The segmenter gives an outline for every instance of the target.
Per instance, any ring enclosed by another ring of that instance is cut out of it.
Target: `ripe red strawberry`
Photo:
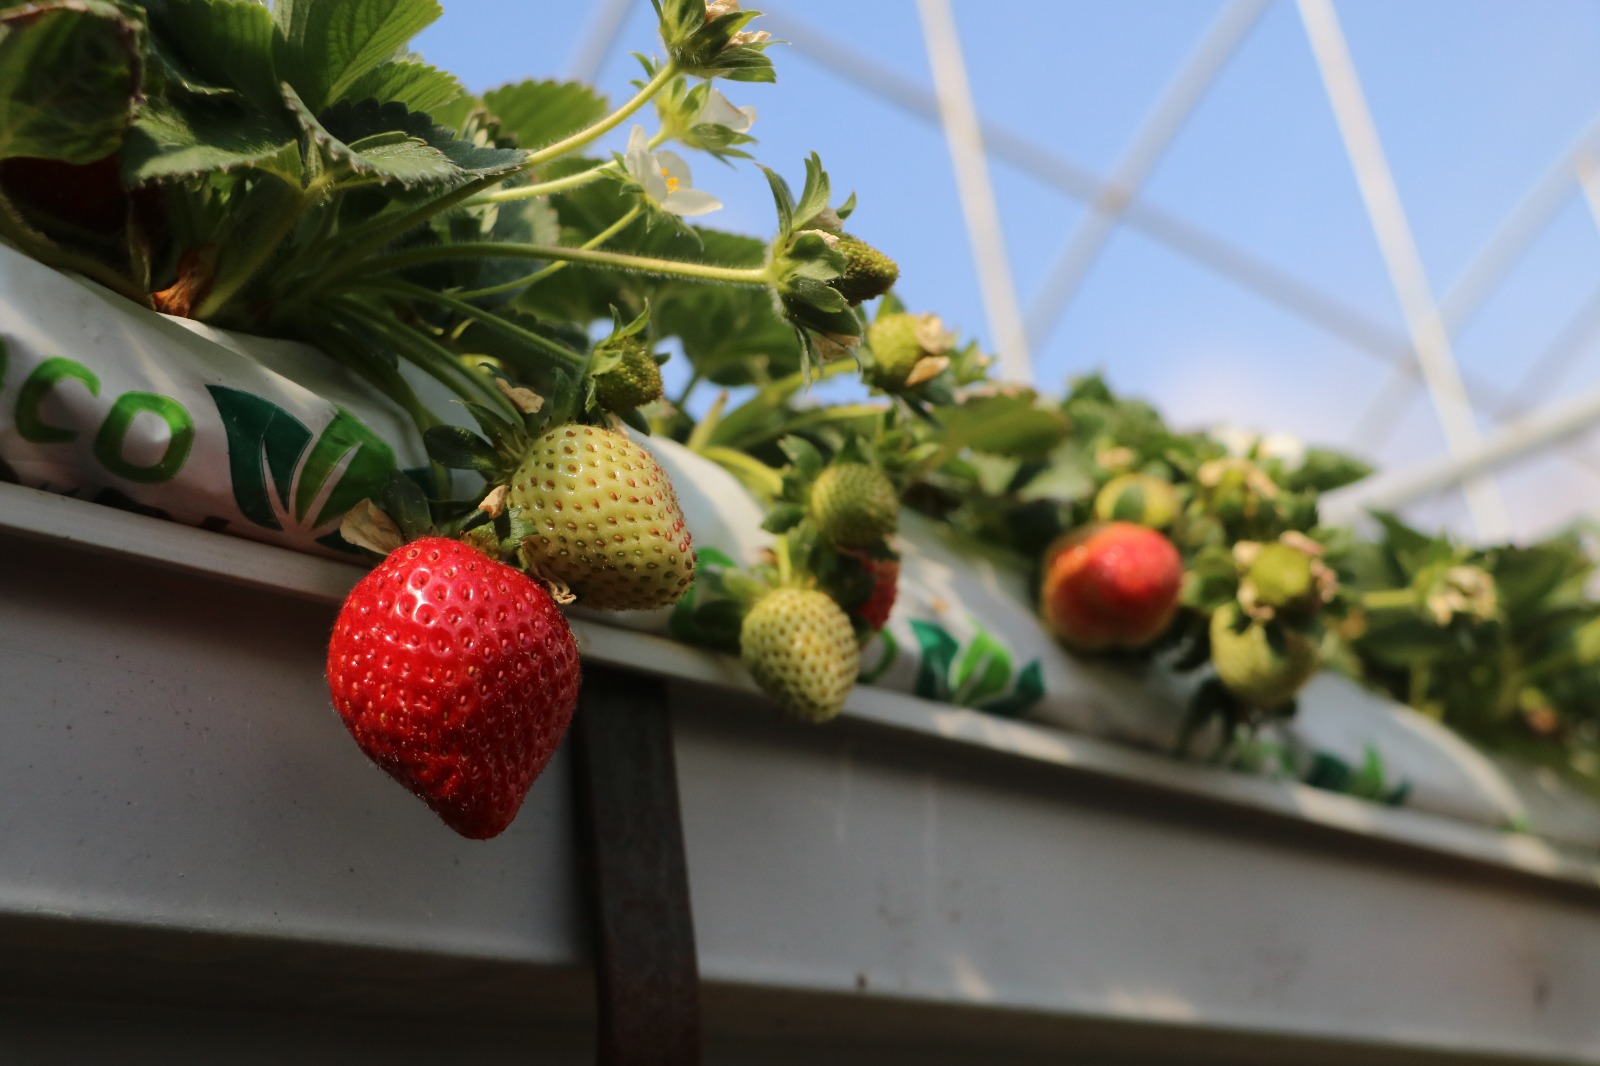
[[[1128,522],[1113,522],[1084,527],[1059,540],[1047,553],[1041,595],[1041,613],[1049,629],[1065,644],[1078,650],[1139,649],[1156,641],[1177,611],[1183,568],[1179,553],[1169,540],[1154,530]]]
[[[848,613],[852,620],[863,625],[872,632],[877,632],[886,625],[896,600],[900,563],[897,558],[883,558],[871,556],[864,552],[845,552],[857,561],[871,580],[870,589],[864,599],[849,607]]]
[[[355,586],[340,611],[329,645],[328,678],[332,702],[363,752],[435,811],[448,826],[467,838],[486,839],[501,833],[514,818],[526,794],[564,735],[575,707],[581,676],[576,646],[568,625],[548,593],[537,582],[457,541],[431,536],[400,547]]]
[[[509,481],[508,506],[522,509],[538,530],[523,542],[523,552],[543,576],[565,581],[582,605],[604,610],[645,610],[674,604],[693,581],[695,559],[688,530],[671,482],[649,451],[620,432],[588,425],[568,424],[557,427],[533,441]]]

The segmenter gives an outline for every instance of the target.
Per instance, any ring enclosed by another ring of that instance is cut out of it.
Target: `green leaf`
[[[273,48],[278,75],[289,82],[314,114],[343,98],[366,73],[394,56],[414,35],[437,19],[442,11],[436,0],[278,0],[273,11],[277,30]]]
[[[379,104],[375,101],[341,102],[314,117],[290,87],[284,86],[285,99],[306,133],[312,137],[327,162],[361,175],[409,188],[421,185],[453,184],[469,178],[513,171],[523,158],[522,152],[477,146],[455,139],[451,129],[433,124],[425,114],[410,112],[398,103]]]
[[[451,74],[414,59],[403,59],[383,63],[364,74],[351,85],[345,94],[347,100],[355,102],[373,100],[382,103],[398,103],[410,111],[430,114],[461,96],[464,91],[459,81]]]
[[[935,415],[943,430],[946,447],[969,447],[976,451],[1020,457],[1043,457],[1064,439],[1070,428],[1068,421],[1058,410],[1038,406],[1031,390],[972,397],[957,406],[942,408]]]
[[[273,67],[273,22],[271,13],[264,5],[248,0],[147,0],[145,7],[163,60],[181,70],[184,88],[192,92],[206,85],[236,89],[258,106],[275,111],[278,105],[278,80]]]
[[[384,485],[382,497],[382,509],[397,525],[408,541],[427,534],[432,528],[432,517],[428,502],[420,486],[410,477],[396,468],[390,471]]]
[[[0,159],[21,156],[84,164],[103,158],[118,149],[130,121],[142,78],[137,25],[111,4],[90,0],[62,0],[58,2],[12,8],[0,15]]]
[[[911,620],[910,624],[921,651],[921,657],[915,689],[916,696],[938,702],[947,702],[950,694],[949,679],[951,665],[959,646],[958,641],[939,625],[918,620]]]
[[[477,435],[462,427],[451,425],[431,426],[424,434],[424,443],[431,460],[453,469],[467,469],[487,474],[494,474],[501,465],[493,447]]]
[[[241,390],[220,386],[207,386],[226,431],[231,485],[237,506],[250,522],[276,531],[290,524],[311,531],[337,520],[360,499],[376,497],[395,461],[390,446],[344,409],[316,436],[297,418],[263,398]]]
[[[611,110],[605,97],[583,84],[552,81],[524,81],[491,90],[484,95],[484,106],[496,119],[500,133],[514,135],[521,147],[531,149],[545,146],[596,123]]]
[[[461,177],[461,170],[441,153],[403,128],[406,112],[397,113],[392,123],[379,122],[367,124],[352,121],[348,110],[331,109],[327,117],[345,119],[340,134],[333,133],[311,113],[292,87],[286,84],[283,88],[284,97],[291,111],[322,157],[324,170],[347,173],[409,188],[419,185],[445,183]],[[365,132],[373,125],[391,127],[380,132]]]
[[[276,173],[292,184],[299,185],[299,157],[294,130],[277,116],[242,105],[236,98],[203,96],[176,91],[163,99],[148,99],[128,134],[122,155],[123,180],[135,185],[251,166]]]
[[[804,519],[805,513],[804,508],[797,504],[790,503],[777,505],[768,514],[762,524],[762,529],[768,532],[779,534],[786,532]]]
[[[1366,477],[1372,472],[1372,467],[1360,459],[1327,449],[1312,448],[1307,450],[1302,466],[1282,477],[1285,487],[1295,491],[1310,489],[1319,492],[1328,492]]]

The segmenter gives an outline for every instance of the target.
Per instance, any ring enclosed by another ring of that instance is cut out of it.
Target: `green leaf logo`
[[[244,391],[221,386],[208,386],[227,434],[230,474],[235,500],[243,516],[265,529],[315,532],[339,520],[360,498],[378,498],[395,461],[391,447],[346,410],[337,407],[334,419],[317,436],[298,419],[266,399]]]
[[[1045,695],[1040,663],[1034,659],[1013,676],[1014,662],[1011,652],[978,623],[974,622],[975,635],[964,651],[958,641],[940,625],[913,619],[910,624],[922,653],[915,692],[921,698],[965,706],[1003,717],[1018,717]]]

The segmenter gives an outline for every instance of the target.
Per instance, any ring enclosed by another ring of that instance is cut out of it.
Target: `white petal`
[[[755,117],[755,111],[753,107],[736,108],[722,93],[712,89],[697,119],[699,123],[716,125],[725,127],[736,133],[743,133],[748,130]]]
[[[684,160],[674,152],[669,150],[655,153],[655,159],[658,169],[664,172],[663,177],[669,179],[676,179],[679,189],[692,187],[692,181],[690,169]]]
[[[626,151],[628,155],[646,152],[648,148],[648,136],[642,125],[636,124],[631,129]]]
[[[661,201],[662,207],[669,212],[681,216],[693,216],[702,215],[721,208],[723,204],[713,196],[703,190],[688,188],[680,188]]]
[[[643,156],[644,162],[641,174],[635,177],[643,186],[647,196],[659,203],[664,202],[669,194],[669,184],[663,174],[658,160],[653,154],[645,153]]]

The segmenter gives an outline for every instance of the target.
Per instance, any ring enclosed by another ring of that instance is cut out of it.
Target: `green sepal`
[[[429,534],[433,529],[433,519],[427,498],[414,480],[398,469],[390,469],[385,482],[382,497],[382,509],[397,525],[408,542]]]
[[[801,505],[793,503],[784,503],[776,506],[768,512],[761,526],[763,530],[776,534],[785,533],[800,523],[805,518],[805,510]]]
[[[496,473],[503,465],[495,450],[487,441],[463,427],[451,425],[436,425],[428,428],[423,435],[425,447],[431,459],[443,466],[454,469],[466,469],[489,475]]]

